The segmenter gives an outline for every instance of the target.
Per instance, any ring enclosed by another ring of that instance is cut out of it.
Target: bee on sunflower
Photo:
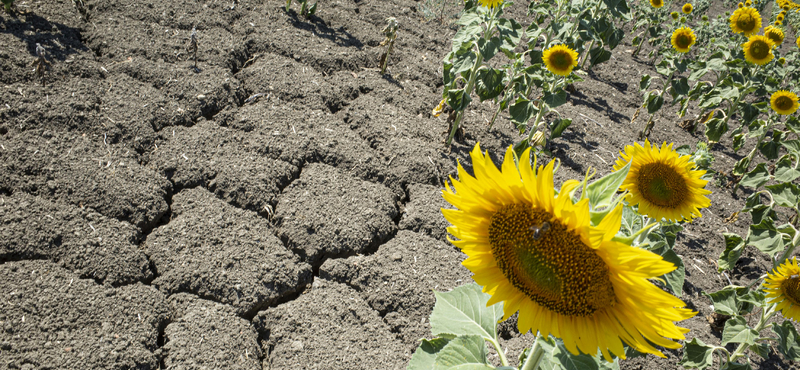
[[[491,297],[486,306],[503,301],[504,320],[519,311],[518,328],[520,332],[539,332],[544,338],[551,334],[562,339],[569,352],[593,354],[599,350],[608,361],[612,354],[625,359],[623,342],[641,352],[666,357],[655,346],[678,349],[687,330],[673,323],[693,317],[696,313],[686,308],[684,302],[662,290],[648,280],[674,270],[675,266],[652,252],[613,240],[621,225],[622,205],[613,209],[596,226],[590,225],[588,197],[574,203],[569,194],[581,184],[575,180],[565,181],[556,196],[553,182],[554,160],[537,168],[535,157],[532,165],[530,149],[526,149],[516,166],[514,148],[508,147],[500,171],[477,144],[471,153],[474,177],[458,165],[458,181],[451,178],[442,196],[457,209],[442,209],[443,216],[453,225],[447,231],[458,240],[450,241],[469,256],[462,264],[474,273],[473,278]]]
[[[746,36],[750,36],[752,34],[757,32],[761,28],[762,22],[761,17],[757,10],[749,7],[742,7],[734,11],[730,18],[730,27],[734,33],[742,33]]]
[[[793,113],[797,110],[800,105],[798,102],[798,96],[794,93],[790,91],[783,90],[779,90],[772,94],[770,98],[770,106],[777,114],[782,115],[789,115]]]
[[[774,42],[774,47],[779,47],[784,40],[785,35],[781,29],[771,25],[764,28],[764,35]]]
[[[754,35],[749,37],[749,40],[743,44],[743,49],[746,61],[759,65],[765,65],[774,58],[774,54],[772,52],[773,45],[773,40],[765,36],[759,35]]]
[[[765,281],[764,289],[769,303],[775,303],[777,309],[781,310],[782,314],[787,318],[796,321],[800,321],[800,267],[795,256],[791,260],[787,260],[768,275]]]
[[[655,8],[660,8],[664,6],[664,1],[662,0],[649,0],[650,4]]]
[[[691,3],[687,3],[683,5],[681,9],[683,13],[688,15],[689,13],[690,15],[693,10],[693,7]]]
[[[689,156],[681,156],[672,148],[673,144],[663,143],[660,149],[650,144],[646,139],[643,146],[636,143],[632,146],[626,146],[625,151],[613,166],[615,170],[621,169],[631,161],[631,167],[620,189],[629,191],[626,200],[631,204],[638,204],[639,212],[656,220],[666,219],[672,221],[689,220],[701,216],[699,209],[710,206],[710,200],[704,195],[712,193],[704,188],[708,181],[700,178],[707,172],[703,170],[694,170],[695,163],[690,161]]]
[[[566,77],[572,72],[573,68],[577,66],[578,62],[578,53],[565,45],[555,45],[543,51],[542,58],[547,69],[551,72],[557,75]]]
[[[696,42],[696,36],[690,28],[686,27],[681,27],[674,31],[671,37],[671,44],[677,51],[682,53],[686,53],[690,51],[690,47]]]

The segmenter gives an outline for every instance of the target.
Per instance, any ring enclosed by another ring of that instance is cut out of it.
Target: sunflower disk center
[[[691,37],[688,36],[684,34],[680,34],[676,39],[676,44],[681,48],[687,48],[690,46],[691,42]]]
[[[585,316],[614,304],[615,297],[607,266],[594,250],[585,244],[579,235],[569,230],[549,213],[523,204],[508,205],[495,213],[491,220],[489,235],[492,251],[498,266],[510,283],[536,303],[560,314],[576,316]]]
[[[746,32],[748,32],[754,29],[755,27],[755,19],[751,16],[747,14],[738,17],[736,23],[737,27],[742,30]]]
[[[781,283],[781,288],[787,298],[791,302],[795,305],[800,305],[800,277],[793,275]]]
[[[757,59],[763,59],[767,57],[770,51],[770,46],[766,43],[762,41],[754,41],[751,47],[752,55]]]
[[[670,166],[662,163],[653,163],[642,166],[639,172],[638,179],[638,189],[644,198],[650,202],[659,206],[673,208],[681,204],[687,195],[688,189],[685,179]]]
[[[778,97],[775,101],[775,105],[780,109],[783,110],[787,110],[791,109],[793,105],[793,101],[789,98],[784,96],[780,96],[782,97]]]

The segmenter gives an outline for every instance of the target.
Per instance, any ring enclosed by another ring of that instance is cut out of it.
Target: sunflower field
[[[625,358],[652,355],[664,357],[664,349],[684,349],[680,366],[687,368],[751,369],[752,355],[768,358],[771,348],[792,361],[800,360],[800,341],[794,323],[800,319],[800,270],[794,252],[800,241],[800,130],[797,89],[800,84],[800,38],[797,33],[800,5],[788,0],[738,2],[722,14],[708,15],[709,1],[681,2],[656,0],[631,4],[623,0],[587,0],[530,2],[525,25],[503,13],[511,3],[500,0],[467,1],[450,52],[445,58],[443,99],[432,114],[448,112],[449,134],[445,145],[450,145],[473,98],[493,101],[497,111],[488,123],[490,130],[501,112],[507,112],[521,137],[506,150],[499,168],[477,144],[470,153],[472,175],[459,164],[458,174],[447,182],[442,196],[453,208],[442,208],[452,243],[468,256],[463,265],[473,273],[474,285],[437,295],[437,304],[430,318],[435,339],[423,339],[407,369],[452,368],[488,369],[484,341],[491,343],[504,369],[511,368],[499,345],[495,325],[514,316],[519,333],[532,332],[536,338],[520,356],[518,369],[617,368]],[[645,46],[657,76],[641,75],[642,102],[631,123],[643,112],[638,139],[645,140],[622,148],[610,174],[594,181],[594,168],[581,179],[567,179],[555,187],[554,175],[561,163],[556,159],[538,165],[537,156],[550,155],[548,143],[559,136],[572,123],[555,109],[566,103],[567,93],[595,67],[611,58],[627,32],[634,33],[630,54],[639,55]],[[672,250],[677,235],[711,205],[707,183],[712,180],[727,182],[732,192],[747,189],[746,207],[730,217],[753,216],[747,235],[723,233],[726,247],[716,264],[720,272],[734,270],[746,247],[756,247],[773,268],[746,286],[729,285],[716,292],[705,292],[722,323],[720,345],[707,344],[696,338],[689,341],[680,322],[698,314],[681,299],[686,262]],[[704,127],[704,139],[695,150],[665,142],[651,144],[648,137],[662,115],[686,116],[695,112],[680,125],[691,132]],[[731,168],[714,172],[709,146],[729,145],[735,153],[754,141],[756,145]],[[790,33],[797,37],[796,45],[784,42]]]

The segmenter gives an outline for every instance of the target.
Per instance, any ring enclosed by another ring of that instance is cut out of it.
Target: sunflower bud
[[[785,58],[782,57],[778,59],[778,63],[783,66],[786,62]]]
[[[433,109],[432,114],[435,117],[439,117],[443,110],[445,105],[445,99],[442,99],[440,103]]]
[[[704,15],[700,18],[704,21],[708,21],[709,19],[707,15]]]
[[[670,17],[671,16],[673,20],[678,20],[679,16],[678,12],[673,11],[673,12],[670,13]]]
[[[544,146],[545,140],[544,135],[542,131],[537,131],[532,138],[529,144],[532,147],[540,146]]]

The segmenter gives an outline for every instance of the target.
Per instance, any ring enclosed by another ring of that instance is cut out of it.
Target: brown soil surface
[[[404,369],[421,336],[431,336],[427,320],[434,303],[433,290],[447,290],[472,281],[461,262],[465,256],[446,241],[440,189],[459,161],[469,168],[468,154],[477,141],[499,162],[506,147],[520,138],[504,114],[490,132],[486,124],[495,110],[490,102],[471,104],[466,115],[463,138],[448,149],[443,145],[448,123],[430,114],[442,95],[442,60],[450,48],[455,27],[425,18],[417,1],[321,0],[317,14],[309,19],[283,9],[284,1],[86,1],[89,19],[82,19],[70,1],[17,1],[16,15],[0,15],[0,326],[0,368],[20,369],[157,368],[318,369]],[[574,122],[550,148],[563,164],[555,181],[581,177],[590,166],[607,175],[620,150],[634,141],[644,119],[631,120],[642,101],[637,86],[642,73],[656,74],[648,61],[631,57],[630,34],[608,62],[594,68],[558,110]],[[682,298],[700,314],[681,324],[691,329],[688,337],[719,345],[721,332],[709,323],[711,301],[703,294],[733,284],[746,285],[766,272],[769,264],[761,253],[749,248],[728,277],[716,272],[715,261],[724,248],[722,232],[744,233],[751,217],[724,221],[743,206],[745,194],[733,195],[723,176],[710,183],[712,205],[678,237],[675,249],[687,266]],[[649,139],[693,145],[704,137],[684,131],[669,107],[659,118]],[[379,73],[381,31],[388,16],[396,17],[401,25],[386,76]],[[683,353],[677,349],[662,359],[651,356],[622,361],[621,369],[675,369]],[[513,322],[500,325],[509,360],[531,341],[531,334],[519,335]],[[728,171],[740,157],[725,141],[713,148],[714,169]],[[51,66],[42,83],[31,71],[37,42],[46,49]],[[751,354],[754,369],[786,369],[794,367],[772,349],[768,360]],[[188,48],[193,27],[197,29],[197,66]],[[517,4],[512,13],[525,24],[524,4]]]

